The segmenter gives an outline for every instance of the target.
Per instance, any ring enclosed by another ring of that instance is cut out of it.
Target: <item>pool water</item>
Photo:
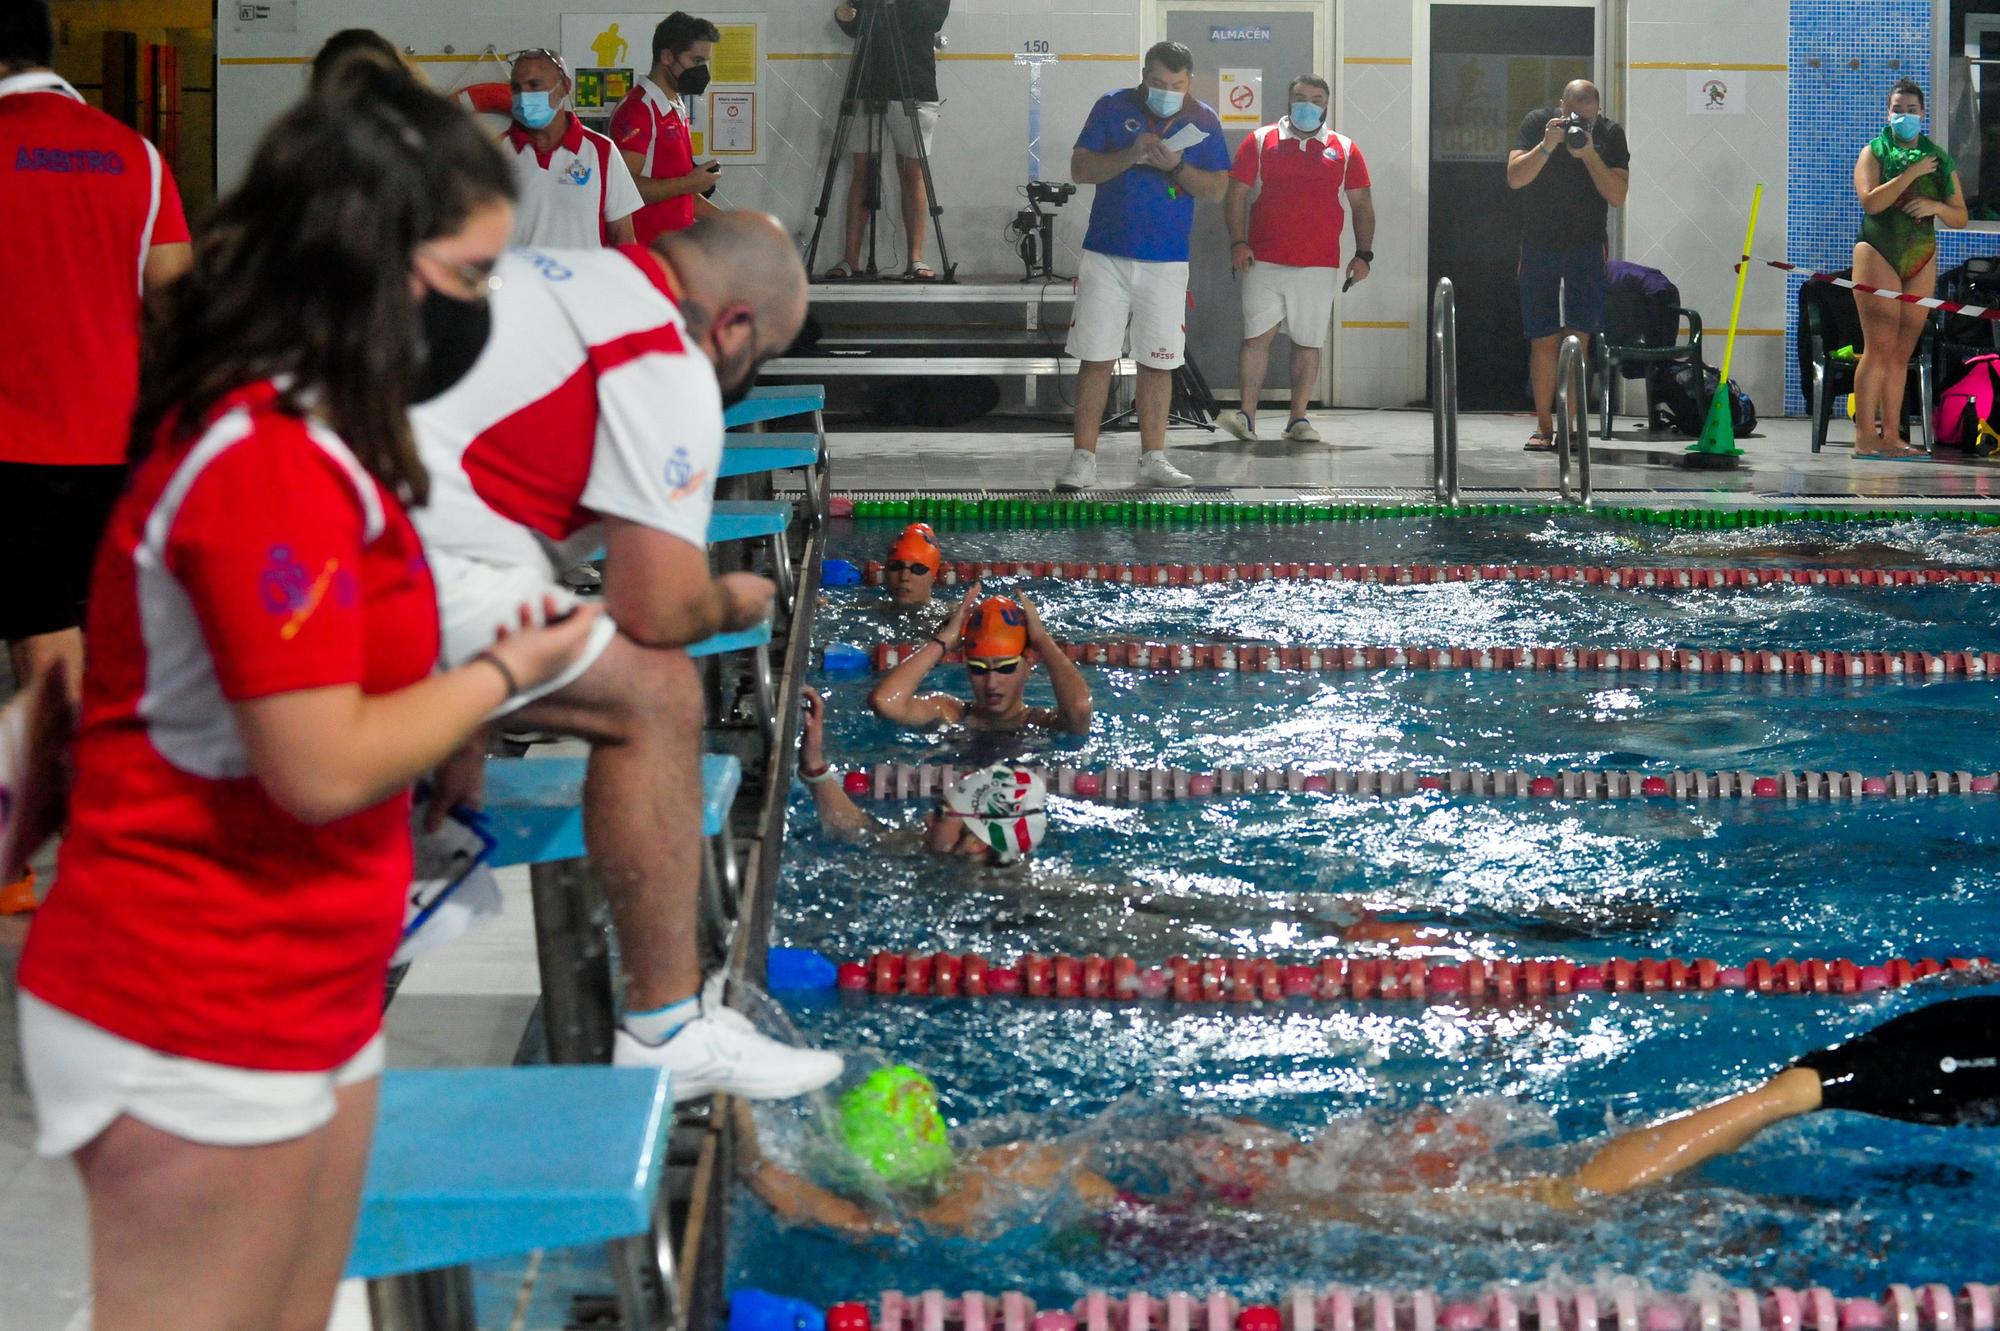
[[[1103,1216],[1064,1193],[1013,1198],[972,1238],[922,1229],[862,1244],[778,1223],[746,1192],[733,1210],[732,1280],[824,1302],[890,1289],[1024,1289],[1046,1306],[1098,1288],[1277,1294],[1296,1283],[1434,1284],[1451,1290],[1615,1267],[1678,1289],[1705,1275],[1740,1283],[1826,1284],[1851,1296],[1903,1281],[1983,1279],[1999,1246],[1985,1200],[2000,1183],[2000,1133],[1925,1129],[1834,1114],[1790,1122],[1674,1184],[1563,1214],[1484,1190],[1494,1183],[1573,1168],[1606,1133],[1752,1085],[1801,1054],[1963,989],[1937,981],[1863,998],[1583,995],[1544,1004],[1294,1003],[1222,1007],[786,994],[777,1020],[866,1067],[906,1060],[932,1073],[961,1147],[1053,1139],[1142,1201]],[[1049,841],[1028,865],[1001,870],[830,843],[800,789],[779,887],[775,941],[851,960],[881,948],[965,951],[1312,958],[1366,952],[1339,935],[1364,910],[1438,927],[1448,956],[1887,957],[1994,951],[2000,800],[1960,797],[1840,804],[1521,801],[1278,794],[1132,808],[1054,800]],[[975,737],[910,733],[865,712],[866,679],[828,679],[832,761],[984,761],[1004,754],[1075,766],[1529,767],[1994,770],[2000,763],[1988,682],[1386,672],[1220,676],[1090,668],[1098,721],[1088,737]],[[1209,641],[1669,645],[1942,650],[1999,644],[2000,588],[1626,592],[1552,586],[1123,588],[1022,579],[1058,637]],[[1951,523],[1813,524],[1700,537],[1564,518],[1279,527],[942,532],[954,559],[1228,560],[1986,564],[1992,539]],[[1186,1161],[1235,1117],[1251,1117],[1316,1144],[1288,1181],[1317,1204],[1268,1213],[1210,1205]],[[871,588],[826,591],[817,638],[860,643],[926,637],[947,607],[898,618]],[[759,1110],[766,1150],[808,1172],[828,1167],[827,1099]],[[1440,1139],[1463,1144],[1451,1187],[1382,1192]],[[831,554],[876,558],[893,525],[836,525]],[[912,804],[867,806],[892,824],[917,817]]]

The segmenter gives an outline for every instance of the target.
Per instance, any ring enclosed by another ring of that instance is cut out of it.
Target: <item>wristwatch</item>
[[[1356,249],[1353,254],[1353,258],[1372,265],[1375,257],[1374,252],[1370,250]]]

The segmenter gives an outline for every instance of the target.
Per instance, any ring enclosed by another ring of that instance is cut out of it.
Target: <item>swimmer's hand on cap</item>
[[[1035,643],[1047,636],[1047,631],[1036,607],[1025,593],[1016,591],[1012,597],[1021,608],[1025,616],[1028,636],[1031,644]]]
[[[962,635],[966,619],[981,597],[981,582],[975,581],[968,586],[960,602],[952,611],[934,636],[946,642],[956,643]]]

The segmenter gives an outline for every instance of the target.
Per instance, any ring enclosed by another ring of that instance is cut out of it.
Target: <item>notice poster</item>
[[[1219,71],[1219,103],[1216,109],[1224,126],[1256,126],[1262,124],[1262,87],[1263,73],[1262,69],[1224,68]]]
[[[718,92],[712,98],[713,114],[710,149],[717,157],[754,153],[756,145],[755,118],[755,94],[746,92]]]
[[[731,85],[749,85],[757,82],[762,60],[760,37],[761,24],[718,20],[717,25],[720,36],[710,61],[711,80],[714,84]]]

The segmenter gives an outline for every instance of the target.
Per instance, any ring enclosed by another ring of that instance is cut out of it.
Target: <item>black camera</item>
[[[1592,136],[1591,123],[1575,113],[1570,113],[1565,117],[1564,140],[1567,147],[1574,151],[1582,150],[1590,146]]]
[[[1027,184],[1025,194],[1033,203],[1060,206],[1076,194],[1076,186],[1068,182],[1057,182],[1035,181]]]

